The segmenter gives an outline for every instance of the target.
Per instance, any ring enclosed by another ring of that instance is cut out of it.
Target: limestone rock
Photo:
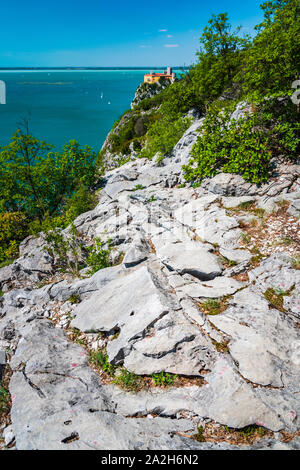
[[[200,243],[194,242],[188,243],[174,243],[161,248],[157,253],[158,256],[161,260],[170,270],[174,270],[181,274],[188,273],[202,280],[207,280],[212,279],[222,273],[222,265],[216,256],[212,254]]]

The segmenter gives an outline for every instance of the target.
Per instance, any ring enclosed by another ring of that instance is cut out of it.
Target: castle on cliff
[[[176,76],[177,75],[173,72],[171,67],[167,67],[167,71],[166,69],[163,73],[156,73],[152,71],[148,74],[145,74],[144,77],[144,82],[152,84],[157,82],[161,79],[168,79],[172,82],[175,80]]]

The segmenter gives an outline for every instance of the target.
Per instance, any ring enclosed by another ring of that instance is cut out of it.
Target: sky
[[[244,33],[253,34],[253,27],[262,20],[262,12],[259,6],[262,1],[252,0],[179,0],[112,0],[1,0],[0,11],[1,17],[0,40],[0,67],[14,67],[97,66],[101,67],[134,66],[188,66],[196,61],[195,53],[199,48],[199,37],[212,14],[227,12],[233,27],[241,25]]]

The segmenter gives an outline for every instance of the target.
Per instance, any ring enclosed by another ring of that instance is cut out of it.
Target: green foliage
[[[276,94],[286,95],[292,92],[291,83],[299,77],[300,51],[300,4],[298,0],[273,0],[271,1],[265,1],[262,5],[262,9],[264,13],[264,21],[256,27],[258,33],[254,40],[244,63],[240,76],[245,94],[249,95],[256,99]]]
[[[90,354],[90,361],[95,367],[100,368],[109,375],[112,376],[116,373],[115,372],[116,368],[109,361],[107,353],[103,350],[100,350],[96,351],[91,351]]]
[[[28,232],[28,226],[27,221],[25,215],[21,212],[9,212],[1,213],[0,211],[0,263],[5,263],[6,260],[10,260],[14,258],[18,255],[18,244],[27,236]]]
[[[283,155],[290,159],[296,159],[299,152],[300,144],[299,122],[295,121],[296,108],[289,102],[281,102],[275,99],[259,103],[253,113],[249,113],[242,119],[230,121],[230,113],[228,109],[220,111],[211,108],[205,120],[201,133],[191,153],[192,157],[188,165],[184,166],[185,178],[189,181],[200,181],[206,177],[212,177],[221,171],[231,173],[236,173],[242,175],[244,179],[252,183],[261,183],[267,181],[271,172],[270,160],[273,155]]]
[[[95,171],[94,167],[95,155],[89,147],[81,149],[79,144],[74,140],[65,145],[62,152],[50,152],[51,146],[37,139],[27,132],[18,130],[14,133],[11,143],[1,149],[0,156],[0,200],[2,200],[2,211],[23,211],[30,217],[42,220],[49,215],[57,214],[64,206],[66,199],[72,196],[79,183],[89,187],[93,184],[95,177]]]
[[[86,260],[86,264],[91,268],[88,270],[88,274],[92,275],[99,270],[109,266],[110,264],[109,260],[109,256],[111,249],[111,240],[109,240],[105,243],[100,240],[99,238],[95,238],[94,245],[87,248],[89,254]]]
[[[64,225],[67,226],[75,220],[79,215],[88,211],[95,207],[96,203],[96,198],[95,194],[88,189],[88,187],[81,183],[80,183],[77,190],[72,193],[65,206]]]
[[[95,155],[89,147],[81,149],[79,144],[73,140],[64,146],[62,152],[51,152],[52,146],[43,141],[37,139],[29,133],[28,125],[25,121],[25,131],[18,129],[13,135],[11,142],[0,150],[0,263],[5,263],[17,256],[19,243],[29,234],[36,234],[42,231],[46,232],[57,227],[64,228],[68,225],[81,213],[91,209],[96,201],[91,191],[96,181],[94,160],[95,162]]]
[[[165,115],[151,126],[148,131],[145,145],[139,156],[151,159],[158,153],[158,161],[165,155],[171,152],[171,151],[189,126],[191,121],[190,118],[178,116],[175,120],[169,115]]]
[[[208,26],[204,28],[200,41],[201,48],[197,55],[199,62],[192,71],[191,75],[193,84],[197,87],[198,97],[203,103],[208,104],[221,95],[223,91],[233,86],[236,75],[240,68],[242,59],[245,55],[250,46],[250,42],[249,37],[242,37],[239,35],[240,31],[240,27],[233,31],[228,19],[227,13],[221,13],[213,16],[208,22]]]
[[[69,299],[68,299],[71,304],[76,304],[80,302],[80,298],[78,294],[72,294]]]
[[[264,294],[265,299],[270,303],[270,305],[283,312],[285,312],[285,310],[283,306],[284,302],[284,298],[282,297],[289,295],[290,291],[284,291],[281,289],[272,288],[268,288]]]
[[[206,439],[204,435],[204,428],[201,424],[197,429],[197,434],[194,435],[194,439],[199,442],[205,442],[206,440]]]
[[[178,375],[166,373],[163,371],[162,371],[158,374],[152,374],[152,378],[154,382],[155,386],[165,387],[168,386],[172,386],[174,383]]]
[[[147,128],[148,122],[151,122],[151,118],[147,115],[142,115],[137,111],[128,111],[123,117],[118,124],[118,128],[110,134],[109,141],[111,145],[110,152],[117,154],[126,154],[130,152],[129,146],[133,142],[135,143],[139,141],[139,138],[143,136],[147,132]]]
[[[152,98],[148,98],[144,99],[137,104],[134,109],[136,110],[147,111],[151,109],[159,107],[163,101],[164,97],[164,92],[162,92],[158,94],[153,96]]]
[[[114,378],[113,383],[128,391],[135,392],[140,391],[143,386],[144,385],[142,377],[139,376],[125,369],[121,369],[119,374]]]
[[[136,184],[132,191],[143,190],[146,188],[141,184]]]
[[[10,399],[9,394],[5,388],[1,385],[0,386],[0,421],[1,423],[1,418],[5,415],[9,413],[10,409]]]
[[[299,270],[300,268],[300,256],[295,256],[297,257],[291,258],[292,266],[295,269]]]
[[[64,234],[61,229],[57,227],[49,231],[45,236],[46,245],[45,250],[55,259],[57,268],[62,272],[69,273],[78,277],[79,270],[84,266],[83,245],[79,237],[75,226],[71,225],[69,232]]]

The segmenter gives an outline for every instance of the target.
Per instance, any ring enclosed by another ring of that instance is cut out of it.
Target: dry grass
[[[268,437],[274,437],[273,432],[266,429],[260,426],[255,425],[251,425],[246,427],[242,429],[238,429],[230,428],[227,426],[217,426],[213,423],[209,423],[204,426],[206,427],[200,426],[196,435],[189,436],[199,442],[225,442],[229,443],[233,445],[247,445],[252,444],[256,441]]]
[[[249,282],[249,277],[247,272],[245,270],[245,272],[237,274],[237,275],[232,276],[232,278],[236,279],[237,281],[244,282]]]
[[[9,383],[12,373],[12,372],[9,366],[6,366],[3,374],[2,381],[0,384],[0,426],[7,427],[10,423],[10,412],[12,404],[11,397],[9,391]],[[0,451],[4,446],[4,439],[0,437]]]
[[[198,302],[197,304],[201,311],[207,315],[217,315],[221,313],[227,309],[228,305],[228,301],[231,296],[224,296],[223,298],[219,299],[209,299],[207,300],[202,302]]]
[[[288,291],[283,291],[279,289],[269,288],[268,288],[264,294],[264,296],[271,306],[283,312],[287,312],[286,311],[283,306],[284,300],[283,296],[288,296],[292,290]]]
[[[295,259],[299,258],[300,235],[298,219],[288,214],[287,210],[289,206],[289,201],[281,201],[278,205],[278,209],[270,214],[265,214],[261,213],[259,216],[259,222],[255,223],[251,221],[248,223],[242,221],[243,234],[241,240],[241,244],[247,247],[248,249],[255,248],[264,255],[268,255],[279,252],[287,252]],[[254,267],[260,261],[253,259]]]
[[[296,437],[300,437],[300,430],[299,430],[294,433],[289,433],[284,431],[280,431],[281,436],[280,441],[286,443],[290,442],[292,440]]]

